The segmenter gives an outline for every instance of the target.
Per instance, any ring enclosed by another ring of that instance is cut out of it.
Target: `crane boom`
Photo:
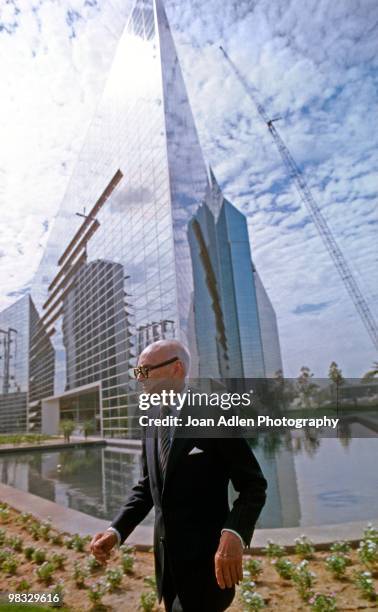
[[[255,105],[259,115],[269,129],[280,154],[293,179],[300,196],[308,211],[327,249],[365,327],[376,349],[378,350],[378,328],[374,318],[345,258],[333,235],[300,170],[286,145],[274,125],[274,121],[269,118],[264,108],[258,100],[254,90],[222,47],[219,48],[243,87]]]

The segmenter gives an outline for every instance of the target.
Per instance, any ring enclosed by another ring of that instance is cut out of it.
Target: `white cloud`
[[[359,376],[375,357],[371,343],[313,224],[305,222],[308,214],[291,184],[267,129],[259,119],[252,104],[223,59],[218,47],[222,43],[250,82],[257,87],[259,97],[269,115],[282,117],[276,125],[306,176],[315,197],[376,316],[377,291],[376,258],[378,135],[374,127],[378,61],[377,36],[378,8],[374,0],[340,2],[287,0],[227,3],[222,0],[208,2],[167,0],[166,6],[204,150],[227,197],[247,214],[254,259],[277,312],[286,371],[293,376],[305,362],[319,375],[325,375],[330,361],[337,360],[348,376]],[[0,31],[0,50],[5,59],[1,81],[7,94],[1,97],[0,200],[2,215],[0,238],[0,276],[2,288],[1,306],[7,306],[14,298],[5,296],[30,282],[48,236],[42,223],[54,218],[96,106],[120,34],[131,4],[119,0],[86,6],[82,0],[39,3],[37,11],[21,3],[15,29],[9,9],[0,19],[13,33]],[[330,303],[320,313],[294,314],[298,304]],[[80,14],[67,21],[68,10]]]

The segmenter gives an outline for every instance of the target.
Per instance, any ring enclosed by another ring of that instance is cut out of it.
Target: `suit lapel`
[[[162,492],[162,496],[164,493],[175,469],[179,464],[180,457],[193,444],[193,439],[186,437],[179,437],[175,434],[177,434],[177,430],[176,430],[173,437],[168,457],[167,465],[163,485]],[[185,403],[181,411],[180,417],[185,420],[188,412],[188,408]]]
[[[155,485],[161,498],[162,488],[162,481],[160,471],[158,456],[158,428],[154,425],[147,428],[147,456],[148,468],[150,476],[150,481],[152,485]],[[159,407],[154,407],[150,415],[153,418],[158,418],[159,414]]]

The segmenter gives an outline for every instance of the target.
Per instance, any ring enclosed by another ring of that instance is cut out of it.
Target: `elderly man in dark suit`
[[[113,547],[123,542],[154,506],[155,512],[154,546],[156,578],[159,601],[163,598],[167,612],[221,612],[229,606],[234,596],[235,586],[242,578],[242,558],[244,546],[249,545],[257,519],[265,502],[266,482],[250,447],[241,436],[220,439],[219,436],[203,437],[181,437],[170,427],[159,427],[157,436],[144,432],[142,443],[142,476],[107,531],[95,535],[91,543],[91,550],[98,560],[105,564]],[[168,391],[183,392],[191,358],[187,350],[180,342],[167,340],[152,343],[140,355],[136,375],[146,393]],[[230,480],[238,495],[230,511],[228,501],[228,487]],[[179,416],[184,419],[190,408],[184,405]],[[159,406],[154,414],[159,417]]]

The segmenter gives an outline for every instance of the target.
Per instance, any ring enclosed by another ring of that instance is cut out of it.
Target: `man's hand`
[[[91,552],[100,563],[105,564],[108,560],[112,549],[117,542],[117,537],[115,533],[110,531],[106,531],[102,533],[97,533],[93,538],[90,544],[90,548]]]
[[[218,585],[223,589],[226,587],[231,588],[234,584],[238,584],[243,578],[242,567],[243,548],[240,539],[234,534],[232,532],[224,531],[221,536],[219,545],[215,557],[215,572]]]

